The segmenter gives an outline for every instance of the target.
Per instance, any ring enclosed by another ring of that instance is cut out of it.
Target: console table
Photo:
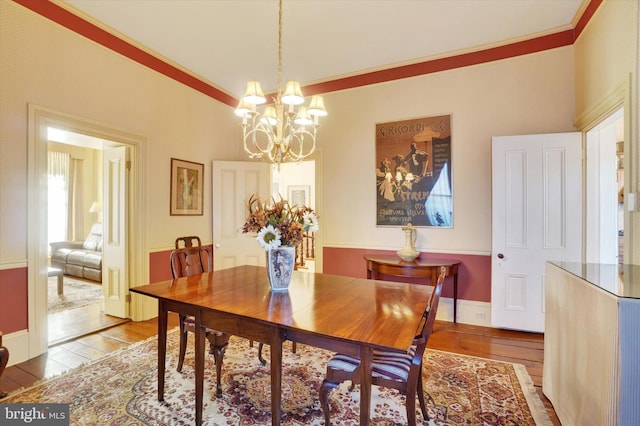
[[[386,275],[404,278],[430,278],[429,284],[435,286],[437,282],[439,270],[443,266],[446,270],[446,276],[453,276],[453,288],[454,292],[453,303],[453,311],[454,323],[457,322],[457,304],[458,282],[458,269],[461,261],[453,259],[441,259],[422,257],[421,256],[410,262],[404,261],[397,256],[391,255],[370,255],[368,254],[363,256],[366,261],[367,273],[367,278],[372,279],[380,279],[381,275]]]

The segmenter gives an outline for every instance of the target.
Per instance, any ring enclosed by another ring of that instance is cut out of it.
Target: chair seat
[[[184,324],[187,326],[195,328],[195,317],[191,316],[186,316],[184,320]],[[220,331],[207,328],[205,328],[206,332],[218,336],[222,336],[225,334],[224,333]]]
[[[407,353],[401,353],[395,352],[374,350],[372,356],[372,376],[389,380],[402,382],[407,381],[412,361],[416,349],[413,345]],[[337,354],[327,363],[327,368],[330,369],[345,371],[350,373],[354,372],[360,363],[361,359],[343,354]]]

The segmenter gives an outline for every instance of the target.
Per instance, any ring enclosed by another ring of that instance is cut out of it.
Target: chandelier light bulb
[[[298,112],[295,119],[294,118],[294,123],[301,126],[312,125],[313,121],[310,117],[307,112],[307,108],[302,106],[298,108]]]
[[[238,105],[238,106],[235,111],[235,115],[242,118],[248,117],[252,111],[251,105],[246,102],[243,100],[241,100]]]
[[[304,103],[304,97],[301,90],[300,83],[295,81],[288,81],[286,87],[285,91],[282,97],[282,103],[286,105],[300,105]]]
[[[276,110],[273,106],[269,106],[265,108],[265,110],[260,119],[261,122],[267,124],[271,126],[275,126],[277,123],[277,115]]]
[[[325,108],[324,103],[323,97],[319,95],[313,95],[309,106],[307,109],[308,114],[312,116],[325,116],[328,114]]]
[[[256,81],[248,81],[246,91],[242,99],[245,102],[252,105],[260,105],[265,103],[266,99],[262,91],[260,82]]]

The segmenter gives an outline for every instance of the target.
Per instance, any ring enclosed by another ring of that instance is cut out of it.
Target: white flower
[[[303,227],[304,231],[315,232],[319,231],[319,226],[317,218],[314,212],[306,212],[303,216]]]
[[[256,238],[261,246],[266,250],[270,250],[277,247],[281,246],[281,236],[280,232],[271,225],[268,225],[260,230]]]

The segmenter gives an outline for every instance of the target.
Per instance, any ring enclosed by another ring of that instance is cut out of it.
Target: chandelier
[[[258,106],[267,103],[259,81],[249,81],[244,95],[241,99],[235,113],[242,120],[241,124],[243,131],[244,148],[250,158],[259,158],[266,157],[280,168],[281,162],[299,162],[313,153],[316,148],[316,133],[319,126],[319,117],[327,115],[322,96],[316,95],[312,96],[309,106],[304,106],[305,99],[301,90],[300,83],[296,81],[288,81],[283,93],[282,88],[282,0],[279,0],[278,55],[277,93],[272,105],[265,106],[262,112],[258,111]]]

